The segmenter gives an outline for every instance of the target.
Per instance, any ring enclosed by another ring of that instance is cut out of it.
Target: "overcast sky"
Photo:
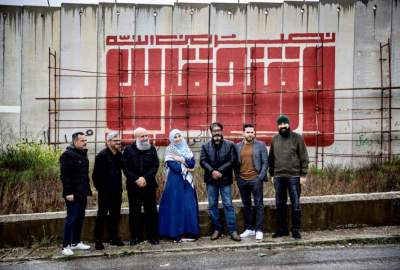
[[[204,0],[116,0],[118,1],[112,0],[0,0],[0,5],[25,5],[44,6],[48,6],[48,2],[52,6],[59,6],[63,3],[83,3],[96,4],[100,2],[123,3],[151,4],[172,4],[176,2],[182,3],[186,2],[195,3],[208,3],[212,2],[219,3],[238,3],[238,0],[210,0],[212,1]],[[257,2],[277,2],[281,3],[283,0],[239,0],[240,3]],[[318,2],[318,0],[306,0],[306,2]],[[295,1],[299,2],[299,0],[285,0],[287,2],[291,1]]]

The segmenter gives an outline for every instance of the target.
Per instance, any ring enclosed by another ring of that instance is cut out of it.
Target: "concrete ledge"
[[[302,208],[302,228],[304,231],[311,230],[322,230],[361,225],[375,226],[394,225],[400,225],[400,192],[387,192],[385,193],[353,194],[320,196],[305,197],[301,198]],[[0,247],[28,245],[35,240],[48,236],[62,237],[63,224],[66,211],[57,212],[11,215],[0,215]],[[276,210],[274,198],[264,199],[265,211],[265,230],[271,233],[275,228],[275,215]],[[86,216],[82,235],[82,239],[87,240],[93,240],[93,230],[97,209],[86,210]],[[207,203],[203,202],[199,204],[200,212],[200,227],[202,236],[208,235],[211,231],[211,226],[207,211]],[[121,211],[120,233],[122,240],[129,240],[129,234],[128,217],[129,209],[125,208]],[[234,200],[237,217],[238,231],[242,231],[244,223],[242,219],[242,205],[240,200]],[[221,216],[223,219],[223,212],[221,208]]]
[[[0,263],[7,263],[20,262],[34,260],[50,260],[55,261],[87,258],[104,257],[108,258],[113,257],[132,256],[146,254],[157,254],[174,253],[179,252],[184,254],[202,251],[205,252],[225,250],[252,249],[256,250],[262,248],[265,250],[259,251],[259,256],[267,256],[269,252],[274,252],[273,249],[280,248],[308,247],[337,245],[342,246],[347,246],[361,244],[400,244],[400,226],[391,226],[389,227],[368,227],[322,231],[304,232],[302,240],[295,240],[290,237],[286,237],[273,239],[267,234],[262,242],[257,242],[252,238],[246,238],[239,242],[233,242],[226,235],[215,241],[210,241],[208,236],[201,238],[195,242],[189,242],[176,244],[171,241],[161,241],[160,245],[154,246],[146,242],[136,246],[129,246],[117,247],[106,244],[106,249],[101,251],[94,250],[93,245],[90,251],[77,252],[71,257],[65,257],[60,254],[60,245],[55,245],[45,246],[34,248],[20,248],[0,249]]]

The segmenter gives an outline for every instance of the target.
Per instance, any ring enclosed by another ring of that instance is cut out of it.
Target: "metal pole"
[[[48,55],[48,95],[49,99],[48,100],[48,131],[47,135],[48,145],[50,145],[51,135],[51,98],[50,100],[51,96],[51,50],[49,46]]]
[[[383,105],[384,107],[383,100],[384,93],[383,84],[383,60],[384,62],[382,48],[383,48],[382,43],[379,43],[380,49],[380,70],[381,88],[381,95],[380,99],[381,103],[380,112],[380,120],[381,126],[380,124],[381,132],[380,151],[380,157],[382,163],[383,161],[383,147],[384,139],[383,120]]]
[[[391,48],[390,37],[388,40],[388,58],[389,78],[389,122],[388,141],[388,152],[389,158],[391,161],[392,157],[391,149],[392,141],[392,83],[391,78],[392,80],[391,67]]]

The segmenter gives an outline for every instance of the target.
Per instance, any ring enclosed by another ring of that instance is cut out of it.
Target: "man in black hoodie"
[[[67,215],[65,219],[63,246],[62,255],[69,256],[74,254],[72,250],[77,249],[82,250],[86,250],[91,247],[80,242],[80,236],[84,219],[87,200],[87,196],[91,196],[92,194],[89,181],[89,161],[87,157],[87,140],[83,132],[77,132],[72,135],[72,143],[60,157],[61,177],[63,188],[63,196],[65,200],[67,209]]]
[[[107,134],[106,141],[107,147],[98,153],[95,159],[95,163],[92,176],[93,183],[98,192],[98,209],[95,227],[95,247],[98,251],[104,249],[102,239],[104,224],[107,218],[107,214],[109,213],[108,224],[109,241],[110,245],[120,246],[124,245],[118,235],[118,228],[120,215],[122,194],[122,170],[123,164],[121,151],[121,141],[118,132],[113,131]]]
[[[124,172],[126,176],[126,187],[128,192],[129,208],[129,223],[131,235],[130,245],[136,245],[143,241],[143,220],[141,210],[142,204],[144,208],[144,215],[146,222],[146,231],[149,242],[154,245],[159,244],[158,227],[158,219],[156,197],[156,191],[157,185],[155,177],[159,167],[159,161],[156,149],[150,142],[147,130],[140,127],[134,130],[135,142],[128,146],[123,152]]]
[[[273,137],[269,157],[269,169],[270,175],[274,184],[276,196],[277,220],[278,230],[271,236],[275,238],[289,235],[287,221],[287,193],[289,193],[292,211],[292,227],[291,229],[293,238],[297,239],[301,239],[300,228],[301,213],[300,206],[300,196],[301,190],[300,183],[305,182],[309,161],[306,146],[302,136],[290,130],[290,120],[286,115],[282,115],[277,118],[277,123],[279,134]]]

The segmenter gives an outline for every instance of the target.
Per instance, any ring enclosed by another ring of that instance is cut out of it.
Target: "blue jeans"
[[[258,179],[250,180],[244,180],[239,177],[237,182],[244,209],[245,229],[254,230],[263,232],[264,224],[264,216],[263,193],[263,181]],[[254,205],[253,209],[251,198],[252,194],[253,195]]]
[[[301,215],[300,202],[301,187],[300,186],[300,177],[274,177],[274,183],[276,200],[277,214],[277,218],[278,232],[288,233],[287,214],[287,193],[289,193],[291,204],[292,216],[291,214],[292,222],[292,226],[291,231],[298,231],[300,228]]]
[[[222,232],[223,227],[220,222],[219,218],[219,214],[218,203],[219,194],[221,194],[222,202],[224,209],[225,217],[228,231],[232,232],[236,231],[236,225],[235,210],[232,202],[231,185],[227,185],[221,186],[219,185],[207,184],[208,202],[208,207],[213,229]]]
[[[72,244],[76,244],[80,242],[80,236],[82,228],[84,218],[85,214],[85,210],[87,202],[86,199],[81,201],[73,201],[71,202],[66,200],[67,211],[67,215],[65,219],[64,226],[64,230],[63,247],[65,247]]]

